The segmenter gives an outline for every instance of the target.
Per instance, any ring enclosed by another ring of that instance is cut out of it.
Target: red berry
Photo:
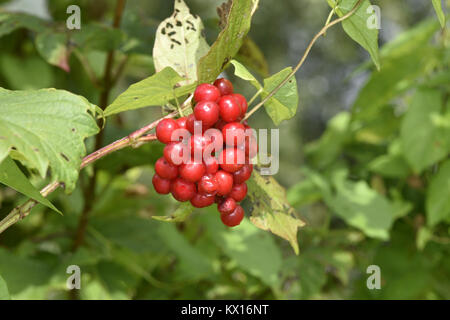
[[[218,186],[218,184],[214,174],[207,174],[203,176],[202,176],[198,183],[198,192],[201,194],[215,194],[217,190]]]
[[[248,180],[251,176],[253,169],[253,165],[251,164],[245,164],[241,169],[233,173],[233,178],[234,184],[240,184]]]
[[[175,139],[172,139],[172,132],[179,128],[179,127],[177,123],[174,119],[163,119],[163,120],[159,122],[156,128],[156,135],[159,141],[165,144],[166,144],[172,141],[175,141]]]
[[[225,149],[220,153],[219,158],[220,167],[225,171],[233,173],[237,171],[243,167],[245,163],[245,152],[240,149],[238,149],[230,147]]]
[[[190,136],[190,148],[191,154],[195,156],[197,155],[201,158],[195,160],[201,161],[203,158],[203,153],[205,149],[211,142],[208,138],[203,135],[197,135],[199,134],[195,135]]]
[[[164,157],[170,164],[175,165],[179,165],[183,163],[185,163],[190,159],[188,146],[184,144],[181,142],[171,142],[165,146],[163,151]]]
[[[196,187],[194,183],[189,181],[187,181],[181,178],[177,178],[171,182],[170,190],[172,194],[175,199],[181,202],[184,202],[190,200],[196,193]]]
[[[195,102],[206,101],[211,101],[215,102],[219,99],[221,94],[218,88],[215,86],[207,83],[203,83],[203,84],[198,85],[194,93],[194,100]]]
[[[217,193],[219,196],[223,196],[228,194],[231,190],[233,186],[233,175],[223,170],[220,170],[215,173],[215,177],[218,184]]]
[[[219,202],[218,207],[218,211],[222,214],[229,214],[233,212],[236,209],[237,205],[236,201],[232,198],[231,197],[227,197]]]
[[[239,202],[243,200],[246,196],[248,191],[246,183],[244,182],[245,183],[237,184],[233,185],[232,189],[229,195],[231,197],[237,202]]]
[[[248,106],[247,101],[244,96],[238,93],[235,93],[231,95],[240,103],[241,108],[241,112],[240,116],[243,117],[244,117],[246,112],[247,112]]]
[[[202,122],[202,126],[203,128],[210,127],[216,123],[218,121],[219,117],[219,107],[215,102],[211,101],[202,101],[198,103],[197,104],[194,109],[194,114],[197,121],[201,121]]]
[[[178,125],[179,128],[186,129],[186,127],[187,117],[180,117],[182,118],[178,118],[176,121]]]
[[[227,95],[229,95],[233,93],[233,87],[232,83],[228,80],[224,78],[218,78],[220,79],[216,79],[214,83],[214,86],[216,86],[220,92],[222,96]]]
[[[176,178],[178,175],[178,167],[174,165],[169,163],[163,156],[156,161],[155,166],[155,172],[162,178],[171,180],[172,179]]]
[[[204,161],[203,159],[206,169],[206,173],[209,174],[214,174],[218,171],[219,167],[219,164],[217,160],[214,156],[207,156],[209,157],[204,157]]]
[[[152,183],[156,192],[160,194],[168,194],[170,191],[171,180],[161,178],[159,175],[155,174],[154,175],[152,179]]]
[[[194,182],[200,180],[205,173],[206,169],[205,170],[205,165],[201,162],[196,162],[192,160],[189,162],[181,165],[179,169],[180,178],[181,177],[187,181]]]
[[[187,115],[186,122],[186,129],[192,134],[194,134],[194,122],[196,121],[195,116],[193,113],[188,116]]]
[[[202,208],[207,207],[211,205],[215,202],[215,197],[214,195],[206,194],[199,194],[197,193],[190,199],[191,205],[197,208]]]
[[[238,149],[244,151],[246,156],[251,159],[255,157],[257,155],[258,151],[258,144],[256,139],[253,135],[249,137],[249,136],[246,135],[245,138],[245,143],[241,145],[238,146]]]
[[[218,153],[223,149],[223,142],[224,144],[222,132],[220,130],[213,128],[209,128],[211,129],[206,130],[203,136],[207,139],[208,143],[204,150],[203,156],[204,158],[211,157],[213,154]]]
[[[237,206],[235,210],[232,213],[228,214],[221,214],[221,219],[225,226],[232,227],[239,225],[243,219],[244,217],[244,211],[242,207],[241,206]]]
[[[243,144],[245,140],[245,129],[244,125],[238,122],[232,122],[225,125],[222,130],[223,138],[224,143],[225,143],[229,146],[237,146]]]
[[[227,122],[231,122],[235,121],[240,117],[241,113],[241,108],[240,104],[233,96],[229,95],[224,95],[219,101],[219,110],[220,116],[223,120]]]

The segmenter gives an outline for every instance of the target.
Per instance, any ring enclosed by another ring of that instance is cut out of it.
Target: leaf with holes
[[[175,88],[176,84],[182,79],[172,68],[167,67],[159,72],[147,78],[132,85],[115,99],[112,104],[107,107],[104,113],[107,116],[118,113],[150,106],[161,106],[173,99],[187,94],[191,92],[195,89],[195,84],[193,84]]]
[[[300,253],[297,238],[297,229],[306,225],[303,221],[297,217],[294,209],[287,202],[285,189],[271,176],[262,176],[254,171],[251,179],[247,182],[249,190],[249,197],[252,203],[251,215],[250,220],[257,227],[271,232],[289,241],[296,254]]]
[[[84,139],[97,133],[99,129],[93,116],[97,109],[84,98],[63,90],[47,89],[28,91],[11,91],[0,88],[0,162],[10,154],[12,158],[17,159],[29,168],[37,170],[43,178],[46,174],[47,170],[50,166],[53,179],[65,184],[67,193],[71,191],[75,186],[82,159],[86,152]]]
[[[152,216],[153,219],[166,222],[180,222],[184,221],[190,216],[194,209],[192,205],[188,202],[184,203],[182,203],[173,213],[167,216]]]
[[[176,0],[173,14],[162,22],[157,29],[155,42],[153,50],[153,56],[155,68],[157,72],[167,67],[171,67],[181,75],[184,80],[179,82],[181,85],[190,84],[196,82],[197,78],[197,64],[200,58],[208,52],[209,48],[204,36],[204,26],[199,16],[191,14],[188,7],[183,0]]]
[[[0,183],[6,185],[48,207],[57,212],[61,214],[61,212],[47,199],[43,197],[40,193],[30,182],[27,178],[18,167],[12,159],[8,155],[0,164]]]
[[[252,16],[258,6],[259,0],[242,0],[238,1],[233,1],[229,12],[227,16],[227,22],[225,27],[221,32],[207,54],[200,59],[198,66],[198,78],[201,83],[214,81],[238,52],[250,28]]]
[[[274,123],[277,127],[283,120],[288,120],[295,116],[298,106],[299,99],[296,80],[294,76],[273,95],[265,104],[266,111]],[[262,99],[268,96],[270,92],[274,90],[291,72],[293,68],[288,67],[275,74],[268,78],[264,79],[264,87],[261,95]]]
[[[348,35],[351,38],[358,43],[365,49],[368,51],[377,69],[380,69],[380,62],[378,40],[378,24],[379,24],[377,12],[371,5],[370,0],[363,0],[362,4],[359,7],[354,14],[342,22],[342,26],[344,30]],[[336,0],[328,0],[329,5],[334,9],[340,18],[352,10],[359,0],[344,0],[340,1]]]

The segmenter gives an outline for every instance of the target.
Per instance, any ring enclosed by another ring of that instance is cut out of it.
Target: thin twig
[[[296,66],[283,81],[264,98],[264,99],[248,112],[242,121],[246,120],[267,102],[271,98],[291,79],[304,63],[316,41],[331,27],[348,18],[354,14],[357,11],[363,0],[359,0],[355,5],[352,10],[340,18],[334,20],[328,24],[323,27],[314,37],[309,44],[304,54],[299,62]]]

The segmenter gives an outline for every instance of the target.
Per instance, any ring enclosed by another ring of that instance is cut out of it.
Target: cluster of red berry
[[[227,79],[222,78],[215,80],[214,85],[206,83],[198,85],[194,93],[194,99],[196,103],[193,113],[186,117],[182,117],[175,120],[170,118],[162,120],[156,127],[156,135],[159,141],[165,144],[163,155],[155,164],[155,174],[152,181],[156,192],[163,194],[171,193],[175,199],[182,202],[189,201],[194,207],[201,208],[217,203],[222,222],[226,225],[232,227],[240,224],[244,216],[244,209],[238,204],[247,196],[247,187],[246,182],[251,176],[253,169],[251,159],[256,155],[258,148],[255,136],[246,121],[241,122],[248,108],[247,102],[244,96],[233,92],[233,86]]]

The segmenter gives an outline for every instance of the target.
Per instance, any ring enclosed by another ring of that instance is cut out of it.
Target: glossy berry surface
[[[202,127],[204,128],[213,126],[218,120],[219,118],[219,107],[216,102],[210,101],[202,101],[198,103],[197,104],[194,109],[194,115],[197,121],[201,121],[202,123]]]
[[[233,185],[231,192],[230,191],[229,196],[233,198],[236,202],[240,202],[241,201],[246,197],[247,193],[247,186],[245,182],[241,184],[237,184]]]
[[[213,174],[217,172],[219,168],[219,164],[217,160],[214,156],[212,156],[204,158],[204,162],[207,174]]]
[[[178,124],[177,123],[174,119],[163,119],[163,120],[159,122],[156,128],[156,135],[158,140],[163,143],[166,144],[172,141],[172,132],[179,128]]]
[[[194,183],[189,181],[187,181],[181,178],[177,178],[171,182],[171,184],[170,189],[171,193],[175,199],[181,202],[184,202],[189,200],[195,196],[196,192],[196,187]]]
[[[163,156],[156,161],[155,166],[155,172],[162,178],[171,180],[172,179],[176,178],[178,175],[178,167],[174,165],[169,163]]]
[[[217,87],[220,92],[220,93],[222,96],[227,95],[229,95],[233,93],[233,87],[232,83],[228,80],[224,78],[220,78],[216,80],[215,79],[214,86],[216,86]]]
[[[200,180],[205,173],[206,169],[204,164],[200,162],[201,163],[197,162],[190,161],[192,162],[186,163],[181,165],[179,169],[180,177],[181,177],[187,181],[194,182],[196,182]]]
[[[239,103],[241,107],[241,112],[240,116],[244,118],[246,111],[247,113],[248,105],[246,98],[242,95],[238,93],[231,94]]]
[[[181,142],[171,142],[164,147],[163,153],[164,157],[170,164],[175,165],[179,165],[185,162],[190,158],[189,155],[189,149],[187,145],[185,145]]]
[[[231,213],[236,209],[237,205],[236,201],[231,197],[227,197],[218,203],[218,211],[222,214],[229,214]]]
[[[153,175],[152,182],[153,186],[156,192],[160,194],[168,194],[170,191],[171,180],[161,178],[159,175],[155,174]]]
[[[219,170],[215,175],[216,180],[218,184],[217,193],[219,196],[223,196],[228,194],[232,190],[233,184],[233,178],[232,174],[222,170]]]
[[[237,171],[243,167],[245,163],[245,153],[240,149],[229,147],[228,147],[221,152],[219,156],[219,161],[220,167],[224,170],[228,172],[233,173]]]
[[[233,173],[233,176],[234,184],[239,184],[243,183],[248,180],[251,176],[253,169],[253,165],[251,164],[245,164],[242,168],[237,171]]]
[[[218,184],[214,174],[206,174],[201,177],[201,178],[198,183],[198,192],[201,194],[214,194],[217,192]]]
[[[211,205],[215,202],[215,196],[210,194],[201,194],[197,193],[190,199],[191,205],[197,208],[202,208],[207,207]]]
[[[238,146],[244,143],[245,139],[245,129],[244,125],[238,122],[230,122],[232,123],[228,123],[222,128],[223,142],[228,146]]]
[[[179,128],[186,129],[186,127],[187,117],[181,117],[176,120],[177,123]]]
[[[206,101],[211,101],[215,102],[220,98],[221,94],[220,90],[215,86],[207,83],[203,83],[198,86],[197,87],[194,93],[194,100],[195,102]]]
[[[240,104],[233,96],[229,95],[226,95],[221,97],[218,104],[219,104],[219,113],[221,118],[226,122],[232,122],[238,120],[241,114],[241,108]]]
[[[239,225],[242,221],[244,217],[244,211],[242,207],[241,206],[237,206],[233,212],[229,214],[221,214],[221,219],[224,224],[229,227],[233,227]]]

